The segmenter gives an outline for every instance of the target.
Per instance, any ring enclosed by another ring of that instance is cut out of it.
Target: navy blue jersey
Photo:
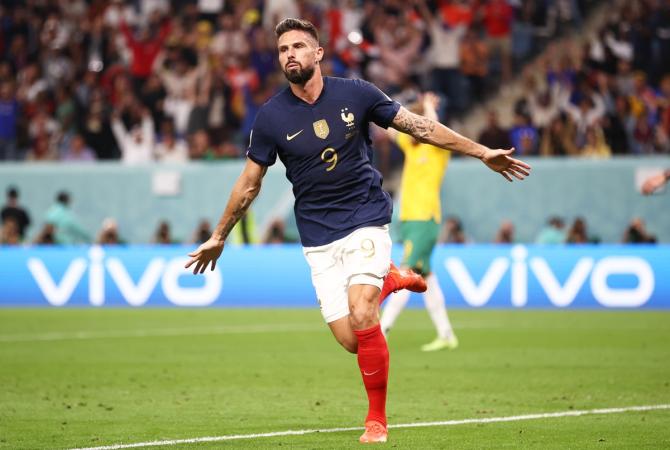
[[[286,176],[293,185],[296,221],[303,246],[318,246],[330,243],[345,236],[360,227],[382,225],[391,222],[392,203],[389,195],[383,191],[381,174],[372,166],[372,149],[369,133],[369,123],[373,122],[385,128],[389,126],[400,108],[399,104],[393,101],[372,84],[367,81],[325,77],[323,90],[316,102],[311,105],[296,97],[288,87],[264,104],[256,117],[251,136],[247,156],[257,163],[266,166],[274,164],[278,155],[286,167]]]

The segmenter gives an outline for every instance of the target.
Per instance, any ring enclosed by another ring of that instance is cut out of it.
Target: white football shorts
[[[303,252],[311,270],[312,280],[324,319],[328,323],[349,315],[348,294],[349,285],[359,284],[376,286],[381,289],[390,264],[392,243],[388,225],[364,227],[356,230],[343,238],[326,245],[314,247],[303,247]]]

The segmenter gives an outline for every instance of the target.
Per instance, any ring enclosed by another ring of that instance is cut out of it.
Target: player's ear
[[[323,47],[318,47],[316,51],[316,60],[317,62],[321,62],[322,60],[324,55],[324,51]]]

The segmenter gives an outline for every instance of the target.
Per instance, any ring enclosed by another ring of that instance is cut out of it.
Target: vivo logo
[[[88,253],[89,259],[77,258],[71,261],[60,281],[54,280],[42,260],[33,257],[28,259],[27,264],[30,273],[48,302],[54,306],[61,306],[67,303],[86,272],[88,272],[89,302],[95,306],[102,306],[105,302],[105,271],[108,273],[126,301],[133,306],[143,306],[149,299],[159,282],[166,299],[177,306],[206,306],[214,302],[222,291],[222,276],[218,270],[204,272],[204,285],[199,287],[182,287],[179,283],[179,277],[184,275],[185,258],[175,258],[167,260],[163,258],[152,258],[135,284],[121,260],[113,257],[106,258],[103,249],[99,247],[92,247]]]
[[[456,286],[468,304],[475,307],[485,306],[507,272],[511,270],[511,302],[516,307],[524,307],[528,301],[528,281],[529,271],[534,276],[553,305],[560,307],[567,307],[573,302],[583,285],[589,280],[592,296],[602,305],[608,307],[639,307],[646,303],[654,292],[655,282],[653,270],[649,263],[641,258],[633,256],[608,256],[597,261],[589,257],[583,257],[578,260],[563,283],[559,282],[545,258],[535,257],[528,259],[528,250],[523,246],[519,245],[512,248],[511,258],[501,257],[494,258],[479,282],[474,281],[461,259],[451,257],[446,259],[445,266]],[[637,280],[637,285],[632,288],[613,288],[608,285],[607,278],[614,275],[634,276]]]

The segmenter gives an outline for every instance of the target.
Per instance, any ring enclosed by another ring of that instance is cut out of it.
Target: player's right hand
[[[202,244],[193,252],[188,255],[191,259],[186,263],[185,268],[187,269],[195,263],[195,267],[192,274],[204,273],[211,261],[211,271],[215,269],[217,259],[220,257],[224,247],[224,243],[218,239],[210,236],[210,239]]]

